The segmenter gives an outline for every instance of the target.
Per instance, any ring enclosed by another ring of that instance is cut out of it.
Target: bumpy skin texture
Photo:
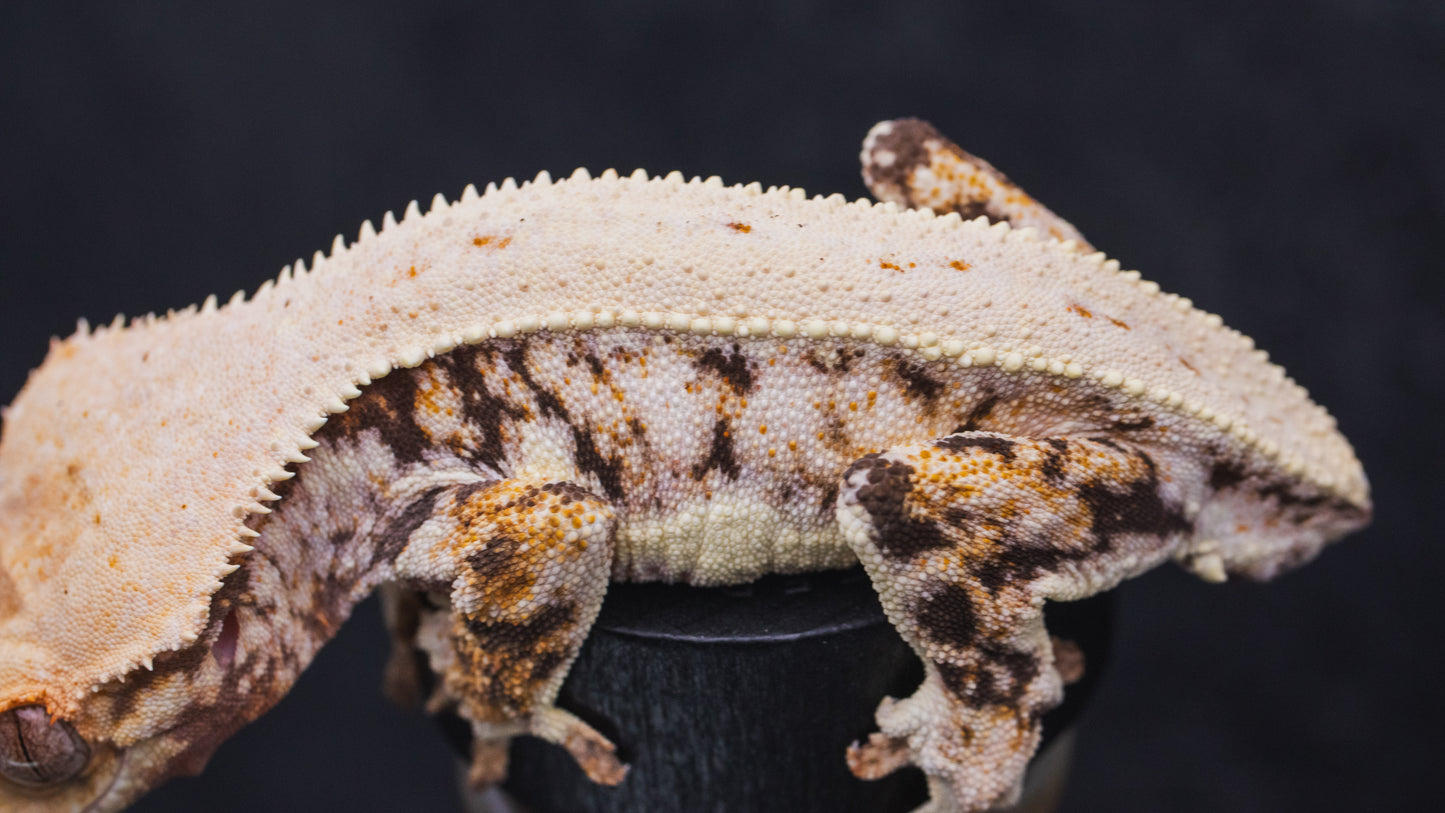
[[[1040,618],[1043,601],[1081,599],[1172,557],[1206,579],[1269,578],[1369,519],[1365,475],[1331,419],[1242,335],[1089,249],[1073,228],[920,121],[879,124],[864,143],[865,177],[884,204],[644,174],[507,184],[373,228],[245,297],[59,340],[6,414],[0,449],[0,808],[18,811],[116,811],[167,776],[197,771],[221,740],[275,704],[360,598],[383,586],[398,650],[387,673],[394,696],[416,696],[420,668],[439,674],[429,708],[455,708],[475,731],[474,782],[504,777],[506,740],[527,733],[565,746],[595,781],[617,783],[627,773],[608,740],[552,702],[612,579],[717,584],[864,563],[892,621],[926,663],[926,680],[914,696],[879,707],[879,731],[846,754],[856,774],[870,778],[911,762],[929,775],[932,811],[977,811],[1011,800],[1072,662],[1059,663]]]

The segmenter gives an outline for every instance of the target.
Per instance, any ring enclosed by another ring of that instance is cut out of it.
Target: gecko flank
[[[880,698],[877,732],[840,755],[865,779],[911,763],[928,775],[932,812],[977,811],[1012,801],[1072,664],[1057,660],[1040,612],[1045,601],[1082,599],[1170,559],[1209,580],[1270,578],[1369,520],[1368,481],[1332,419],[1244,336],[1093,250],[1071,226],[921,121],[880,123],[863,145],[864,176],[884,204],[641,172],[511,182],[387,218],[244,296],[59,339],[5,414],[0,450],[0,809],[32,813],[117,811],[169,776],[198,772],[221,741],[276,703],[361,598],[382,588],[396,649],[387,679],[395,695],[416,694],[420,668],[436,673],[429,709],[455,709],[474,732],[473,783],[503,779],[508,739],[529,734],[566,748],[595,782],[625,782],[627,770],[609,740],[553,702],[612,581],[743,582],[762,575],[864,565],[891,621],[925,663],[925,679],[911,698]]]

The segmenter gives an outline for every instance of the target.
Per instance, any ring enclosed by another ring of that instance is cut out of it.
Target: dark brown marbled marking
[[[572,430],[574,441],[574,462],[580,472],[593,474],[598,478],[604,493],[610,500],[619,503],[626,497],[621,477],[623,466],[622,461],[616,457],[606,457],[599,453],[591,432],[586,429],[573,426]]]
[[[895,187],[900,194],[907,195],[913,174],[919,167],[928,166],[932,161],[924,145],[927,140],[944,138],[931,124],[920,119],[911,118],[894,121],[890,132],[876,139],[872,146],[873,152],[888,151],[894,154],[893,162],[885,166],[877,161],[871,154],[865,158],[865,168],[868,181],[872,185],[880,184]]]
[[[432,446],[432,440],[416,421],[417,398],[419,391],[416,371],[398,371],[369,385],[363,395],[354,400],[347,411],[332,418],[325,428],[328,435],[355,438],[372,429],[379,433],[382,444],[389,449],[400,465],[421,463],[424,459],[424,452]]]
[[[738,396],[744,395],[753,389],[754,381],[750,362],[738,344],[734,344],[730,355],[717,348],[709,348],[698,357],[697,364],[700,369],[709,371],[719,376],[726,385]]]
[[[956,453],[962,453],[969,449],[977,448],[1000,457],[1005,462],[1013,462],[1015,442],[1006,438],[997,436],[977,434],[956,434],[941,439],[934,442],[934,447],[940,449]]]
[[[977,642],[980,632],[978,619],[972,601],[966,588],[957,584],[949,583],[922,599],[915,611],[919,631],[931,642],[961,650],[970,648]]]
[[[975,648],[975,655],[978,659],[977,665],[961,666],[944,661],[935,664],[946,687],[957,696],[974,706],[996,706],[1015,707],[1039,673],[1040,665],[1037,657],[1031,653],[1011,649],[993,642],[984,641]]]
[[[972,407],[964,423],[955,433],[976,431],[981,428],[981,423],[988,418],[1001,399],[998,395],[990,393]]]
[[[1157,470],[1151,458],[1143,452],[1134,452],[1147,468],[1146,476],[1129,482],[1122,491],[1107,482],[1093,481],[1084,483],[1078,490],[1079,499],[1090,509],[1092,516],[1091,531],[1098,541],[1097,548],[1102,551],[1111,550],[1115,536],[1126,534],[1143,534],[1160,537],[1187,532],[1192,527],[1180,507],[1167,503],[1161,496]]]
[[[1243,466],[1232,458],[1224,458],[1216,461],[1210,472],[1209,485],[1215,492],[1231,488],[1237,485],[1245,479],[1247,474]]]
[[[434,513],[437,501],[441,495],[449,487],[439,486],[427,490],[398,514],[376,535],[372,560],[374,564],[392,561],[404,548],[412,533]]]
[[[1189,531],[1191,527],[1181,508],[1165,501],[1160,494],[1160,483],[1155,465],[1145,452],[1127,449],[1116,442],[1093,439],[1097,443],[1124,453],[1141,462],[1145,469],[1145,474],[1124,484],[1096,479],[1086,481],[1073,488],[1077,499],[1090,513],[1088,532],[1081,547],[1059,545],[1055,539],[1032,539],[1019,535],[1016,522],[1007,524],[1003,535],[1009,542],[995,548],[990,556],[971,565],[972,576],[989,592],[995,593],[1009,585],[1032,580],[1043,574],[1056,571],[1063,562],[1086,559],[1113,550],[1118,535],[1142,534],[1161,538]],[[1056,444],[1046,442],[1054,451],[1063,452]],[[1054,464],[1062,469],[1062,462]]]
[[[1127,432],[1139,431],[1151,428],[1155,425],[1155,421],[1152,417],[1146,416],[1139,416],[1131,418],[1118,420],[1111,427],[1114,431]]]
[[[577,623],[578,609],[574,604],[548,604],[538,609],[534,615],[522,620],[501,619],[478,614],[464,616],[452,638],[461,668],[449,676],[462,684],[460,696],[472,706],[478,720],[505,722],[532,711],[537,688],[570,656],[566,643],[567,631]]]
[[[923,552],[945,548],[950,544],[933,521],[913,519],[906,510],[904,503],[912,488],[911,478],[915,471],[913,467],[905,463],[885,459],[876,454],[869,454],[854,463],[844,475],[844,480],[851,483],[857,475],[862,475],[866,481],[854,493],[859,503],[869,514],[880,550],[890,557],[907,559]]]
[[[531,391],[541,414],[559,419],[565,423],[572,425],[571,417],[555,393],[536,382],[532,375],[526,359],[526,344],[516,343],[504,351],[509,370],[520,379],[525,386]]]
[[[504,426],[525,419],[528,412],[506,399],[495,396],[488,386],[488,379],[494,375],[496,364],[491,348],[484,345],[460,347],[432,362],[442,368],[457,391],[461,402],[462,418],[475,430],[478,440],[465,449],[458,450],[461,454],[498,472],[505,461]]]
[[[582,357],[584,362],[587,364],[595,379],[599,381],[603,380],[605,376],[605,367],[599,358],[589,350],[584,352]]]
[[[692,477],[696,480],[702,480],[708,471],[716,469],[731,479],[737,479],[740,470],[734,454],[730,425],[726,419],[719,419],[715,422],[711,444],[707,457],[693,466]]]
[[[938,399],[945,389],[944,383],[930,375],[924,366],[912,361],[897,361],[893,367],[893,371],[903,384],[905,392],[922,402],[924,413],[932,415]]]
[[[1045,480],[1055,485],[1062,484],[1066,476],[1065,463],[1069,450],[1069,445],[1067,440],[1063,438],[1049,438],[1044,441],[1048,448],[1044,452],[1045,456],[1040,468],[1041,473]]]

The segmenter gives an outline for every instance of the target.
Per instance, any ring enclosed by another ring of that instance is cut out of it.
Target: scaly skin
[[[504,185],[392,221],[264,286],[251,298],[89,331],[57,343],[5,416],[0,475],[0,808],[21,811],[116,811],[168,776],[199,770],[219,742],[275,704],[362,597],[385,586],[397,651],[388,675],[395,695],[414,694],[420,667],[440,675],[430,708],[455,708],[477,735],[471,778],[481,785],[504,777],[506,740],[525,733],[565,746],[595,781],[617,783],[627,774],[608,741],[553,702],[612,579],[719,584],[864,563],[893,623],[926,663],[926,680],[912,697],[880,705],[878,733],[846,755],[857,774],[870,778],[911,762],[929,775],[932,811],[979,811],[1011,800],[1064,680],[1039,613],[1044,601],[1083,598],[1171,558],[1207,579],[1272,577],[1369,519],[1368,483],[1333,421],[1243,337],[1093,252],[1071,226],[919,121],[879,124],[864,144],[865,177],[885,205],[637,174]]]

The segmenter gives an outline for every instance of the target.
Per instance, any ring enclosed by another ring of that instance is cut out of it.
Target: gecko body
[[[1243,336],[1094,251],[1068,224],[919,121],[880,124],[864,146],[865,176],[885,204],[640,173],[504,184],[370,227],[247,297],[88,331],[58,342],[6,414],[0,466],[0,806],[18,811],[116,811],[167,776],[196,771],[222,740],[276,703],[361,597],[384,588],[397,647],[387,679],[400,695],[414,689],[419,668],[440,676],[428,707],[456,709],[474,731],[473,782],[501,780],[507,740],[526,733],[566,747],[593,780],[616,784],[627,774],[610,741],[552,702],[612,580],[718,584],[863,563],[891,620],[926,664],[917,694],[879,706],[879,731],[846,755],[864,778],[914,763],[929,776],[931,811],[979,811],[1011,800],[1063,684],[1040,612],[1044,601],[1084,598],[1171,558],[1206,578],[1271,578],[1367,520],[1371,506],[1363,471],[1331,419]]]

